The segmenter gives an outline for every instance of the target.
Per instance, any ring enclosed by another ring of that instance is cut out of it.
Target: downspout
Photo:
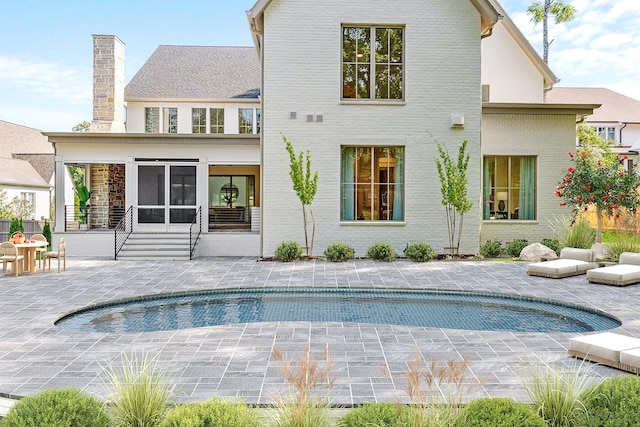
[[[622,132],[624,129],[628,124],[627,122],[624,122],[624,125],[620,128],[619,139],[619,145],[622,146],[623,144],[623,140],[622,136],[623,132]]]

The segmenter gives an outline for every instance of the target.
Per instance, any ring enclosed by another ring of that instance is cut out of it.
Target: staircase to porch
[[[133,232],[129,236],[117,256],[118,260],[148,260],[152,259],[175,260],[190,260],[190,236],[189,232],[160,232],[156,233],[146,232]]]

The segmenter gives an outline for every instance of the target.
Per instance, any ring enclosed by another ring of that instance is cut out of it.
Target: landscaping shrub
[[[528,245],[528,241],[525,239],[515,239],[508,243],[506,247],[506,253],[514,258],[519,258],[521,253],[522,249]]]
[[[503,250],[501,242],[497,240],[489,240],[482,245],[480,249],[480,255],[486,258],[494,258],[499,256],[503,254]]]
[[[571,226],[567,226],[564,230],[560,242],[560,246],[563,247],[580,248],[589,249],[595,243],[597,231],[584,221],[577,221]]]
[[[45,220],[44,227],[43,225],[42,233],[45,237],[50,246],[51,246],[52,240],[52,235],[50,226],[49,222]]]
[[[559,256],[561,248],[559,241],[556,239],[550,239],[544,238],[546,239],[542,239],[541,244],[551,249]]]
[[[109,420],[107,415],[103,410],[103,404],[92,397],[74,388],[62,388],[49,390],[19,400],[10,410],[0,424],[4,427],[67,427],[71,426],[78,427],[109,427]]]
[[[107,365],[105,384],[107,388],[110,404],[107,408],[113,427],[140,427],[155,426],[163,421],[168,411],[171,398],[171,383],[169,377],[157,367],[157,360],[144,353],[141,357],[133,353],[131,357],[121,354],[121,367],[117,368],[112,365]]]
[[[416,243],[407,246],[404,251],[405,256],[411,260],[415,262],[425,262],[438,256],[434,249],[430,246],[424,243]]]
[[[240,402],[233,402],[215,399],[205,402],[191,403],[178,406],[169,412],[159,427],[260,427],[260,420],[256,410]]]
[[[375,260],[384,261],[390,262],[395,260],[397,256],[395,249],[392,245],[382,242],[378,242],[368,248],[366,253],[367,257],[371,258]]]
[[[580,427],[585,411],[583,399],[585,391],[588,387],[589,376],[585,375],[581,364],[576,368],[558,368],[547,365],[531,367],[529,381],[522,381],[529,398],[532,407],[537,414],[544,419],[549,427]]]
[[[634,376],[622,376],[607,379],[592,387],[585,392],[583,399],[586,411],[588,415],[581,425],[587,427],[607,427],[640,426],[640,377]]]
[[[630,232],[623,231],[621,232],[611,233],[608,239],[608,244],[611,249],[611,258],[616,261],[618,261],[620,256],[623,252],[640,252],[640,240],[637,234]]]
[[[457,426],[463,427],[547,427],[547,424],[528,406],[524,404],[508,398],[480,398],[472,401],[462,409]]]
[[[324,252],[325,257],[333,262],[343,262],[353,258],[355,256],[355,252],[353,248],[346,244],[341,242],[337,242],[329,245]]]
[[[13,233],[18,232],[24,233],[24,226],[21,218],[12,218],[10,223],[8,235],[11,236]]]
[[[283,242],[276,248],[275,255],[276,258],[284,262],[290,262],[299,259],[303,252],[302,246],[296,242],[292,241]]]
[[[361,406],[352,410],[338,419],[336,423],[336,427],[393,427],[406,425],[405,420],[409,411],[412,411],[409,407],[399,404],[380,402],[382,403],[372,403]]]

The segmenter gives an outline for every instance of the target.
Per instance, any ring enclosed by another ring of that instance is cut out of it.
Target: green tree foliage
[[[602,239],[602,226],[601,217],[603,212],[619,219],[621,210],[635,214],[640,202],[638,187],[640,183],[640,178],[634,171],[626,169],[625,164],[626,156],[621,158],[613,153],[609,147],[596,141],[596,145],[582,145],[575,154],[568,152],[572,165],[565,171],[562,179],[556,189],[555,195],[564,199],[560,206],[568,205],[572,207],[572,225],[576,222],[576,217],[580,211],[587,211],[590,206],[595,206],[597,221],[597,231],[596,242],[601,243]]]
[[[549,41],[548,38],[548,23],[549,17],[554,16],[556,24],[568,22],[574,19],[576,11],[574,7],[565,3],[561,0],[543,0],[543,2],[537,1],[534,2],[528,7],[527,12],[531,17],[531,21],[535,24],[543,23],[543,61],[548,64],[548,56],[549,48],[553,40]]]
[[[21,218],[12,218],[11,221],[9,228],[9,235],[10,237],[13,233],[18,232],[24,233],[24,228],[23,223]]]
[[[11,205],[7,202],[7,198],[6,191],[2,185],[0,185],[0,219],[9,219],[13,217]]]
[[[304,233],[305,237],[305,246],[307,257],[312,256],[315,233],[315,221],[312,208],[312,203],[317,191],[318,185],[318,171],[312,174],[311,169],[311,155],[308,149],[305,157],[303,151],[296,156],[292,143],[282,133],[282,138],[286,145],[286,149],[290,157],[290,175],[294,190],[302,204]],[[309,243],[307,209],[311,220],[311,238]]]
[[[457,253],[460,245],[464,214],[470,210],[473,204],[467,197],[467,173],[470,155],[466,152],[467,140],[464,140],[459,149],[457,162],[452,159],[448,152],[442,145],[438,143],[438,151],[441,158],[436,163],[441,185],[442,198],[441,202],[446,208],[448,232],[449,234],[449,246],[452,253]]]
[[[88,132],[90,131],[91,123],[87,121],[84,121],[74,126],[72,129],[73,132]]]

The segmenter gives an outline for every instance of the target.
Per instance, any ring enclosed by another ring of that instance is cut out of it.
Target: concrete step
[[[188,233],[131,233],[127,240],[118,254],[118,259],[136,260],[155,259],[186,260],[190,259],[190,238]]]

